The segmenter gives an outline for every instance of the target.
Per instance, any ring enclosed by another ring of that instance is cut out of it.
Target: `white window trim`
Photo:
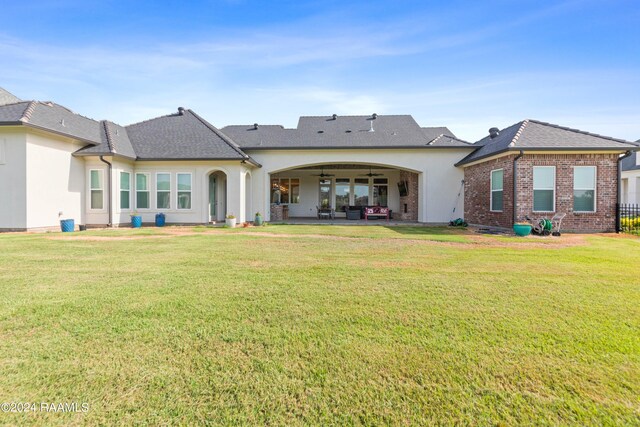
[[[90,211],[95,212],[102,212],[106,211],[104,183],[104,169],[89,169],[89,196],[88,205]],[[92,208],[92,191],[102,191],[102,208]],[[93,171],[99,172],[100,176],[101,188],[93,188],[92,183],[91,176]]]
[[[132,183],[132,177],[134,176],[133,172],[121,170],[118,176],[118,206],[120,211],[127,212],[131,211],[132,202],[131,197],[132,199],[132,193],[135,193],[135,191],[132,191],[133,186]],[[121,203],[121,195],[122,191],[129,191],[129,208],[122,208]],[[122,173],[129,173],[129,190],[122,190]]]
[[[134,190],[135,195],[134,200],[135,198],[135,210],[147,211],[151,210],[151,200],[150,193],[151,195],[150,184],[150,173],[146,172],[137,172],[134,174],[135,188],[135,192]],[[148,193],[148,208],[139,208],[138,203],[137,192],[144,192]],[[147,178],[147,190],[138,190],[137,183],[137,175],[145,175]]]
[[[598,173],[597,166],[586,165],[582,166],[573,166],[574,176],[573,192],[572,197],[575,197],[575,190],[583,190],[587,191],[592,190],[594,191],[594,205],[593,210],[589,211],[579,211],[573,210],[574,213],[581,214],[589,214],[597,212],[597,179]],[[575,170],[578,168],[592,168],[594,171],[594,188],[575,188]]]
[[[533,177],[533,170],[532,171],[532,211],[535,213],[556,213],[556,166],[533,166],[533,169],[540,168],[553,168],[553,199],[552,197],[553,203],[553,210],[549,211],[538,211],[534,210],[534,196],[536,188],[535,187],[535,181]],[[537,190],[549,190],[549,188],[541,188]]]
[[[504,208],[504,170],[505,169],[501,168],[499,169],[491,170],[490,173],[490,212],[503,212]],[[499,191],[503,193],[503,209],[499,210],[494,210],[493,207],[493,193]],[[502,171],[503,173],[502,188],[499,190],[494,190],[493,187],[493,173],[498,171]]]
[[[176,172],[176,196],[175,200],[176,204],[176,210],[185,211],[193,211],[193,174],[190,172]],[[190,179],[190,191],[189,189],[191,204],[190,208],[180,208],[179,201],[179,194],[187,192],[188,191],[181,191],[179,188],[179,175],[189,175]]]
[[[171,211],[171,203],[172,187],[173,189],[172,182],[172,174],[169,172],[156,172],[155,175],[154,190],[155,188],[155,203],[157,211]],[[158,191],[159,193],[158,186],[158,176],[159,174],[169,175],[169,190],[159,190],[164,193],[169,192],[169,208],[158,208]]]

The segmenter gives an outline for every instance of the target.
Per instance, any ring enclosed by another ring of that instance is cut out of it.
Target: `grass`
[[[0,234],[0,402],[87,402],[88,413],[0,413],[0,424],[38,425],[171,424],[317,424],[634,425],[640,424],[640,280],[636,271],[639,240],[601,236],[521,239],[476,235],[464,230],[418,227],[271,226],[257,229],[190,229],[180,235],[173,228],[95,231],[63,236],[59,234]]]

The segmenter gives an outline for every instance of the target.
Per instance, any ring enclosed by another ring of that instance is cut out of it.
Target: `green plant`
[[[233,219],[237,218],[232,214],[230,214],[225,217],[228,219]]]
[[[262,216],[260,212],[256,212],[255,216]]]

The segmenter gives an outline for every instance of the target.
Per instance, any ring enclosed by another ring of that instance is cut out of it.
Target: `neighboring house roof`
[[[94,146],[87,146],[73,153],[79,156],[98,156],[102,155],[111,156],[116,155],[132,159],[136,159],[136,154],[129,139],[126,128],[109,121],[104,120],[100,122],[101,138],[101,144]]]
[[[416,147],[474,147],[456,138],[450,130],[445,127],[429,128],[421,128],[410,115],[377,115],[375,116],[300,116],[297,128],[287,129],[278,125],[241,125],[227,126],[221,129],[226,134],[236,141],[243,150],[276,149],[311,149],[344,148],[393,148]]]
[[[21,101],[20,99],[6,90],[1,87],[0,88],[0,106],[3,105],[16,103]]]
[[[22,101],[12,104],[0,105],[0,126],[5,125],[22,125],[42,129],[93,144],[97,144],[101,143],[99,122],[89,118],[79,115],[64,107],[51,102],[29,101]]]
[[[214,159],[218,160],[251,159],[234,142],[216,128],[190,110],[180,109],[178,113],[165,116],[130,125],[125,128],[129,140],[138,160],[209,160]]]
[[[623,159],[622,158],[621,166],[623,171],[638,170],[640,170],[640,165],[637,164],[637,152],[632,152],[631,155]],[[640,145],[640,140],[639,140],[635,143]]]
[[[488,136],[473,144],[479,148],[455,165],[460,166],[509,151],[544,150],[553,151],[557,150],[574,151],[604,150],[621,151],[637,148],[634,144],[627,141],[595,134],[534,120],[525,120],[499,131],[498,135],[492,138]]]

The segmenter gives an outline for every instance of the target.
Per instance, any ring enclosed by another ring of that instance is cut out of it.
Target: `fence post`
[[[618,235],[621,231],[621,222],[620,218],[621,214],[621,207],[620,203],[616,203],[616,224],[615,222],[616,233],[618,233]]]

